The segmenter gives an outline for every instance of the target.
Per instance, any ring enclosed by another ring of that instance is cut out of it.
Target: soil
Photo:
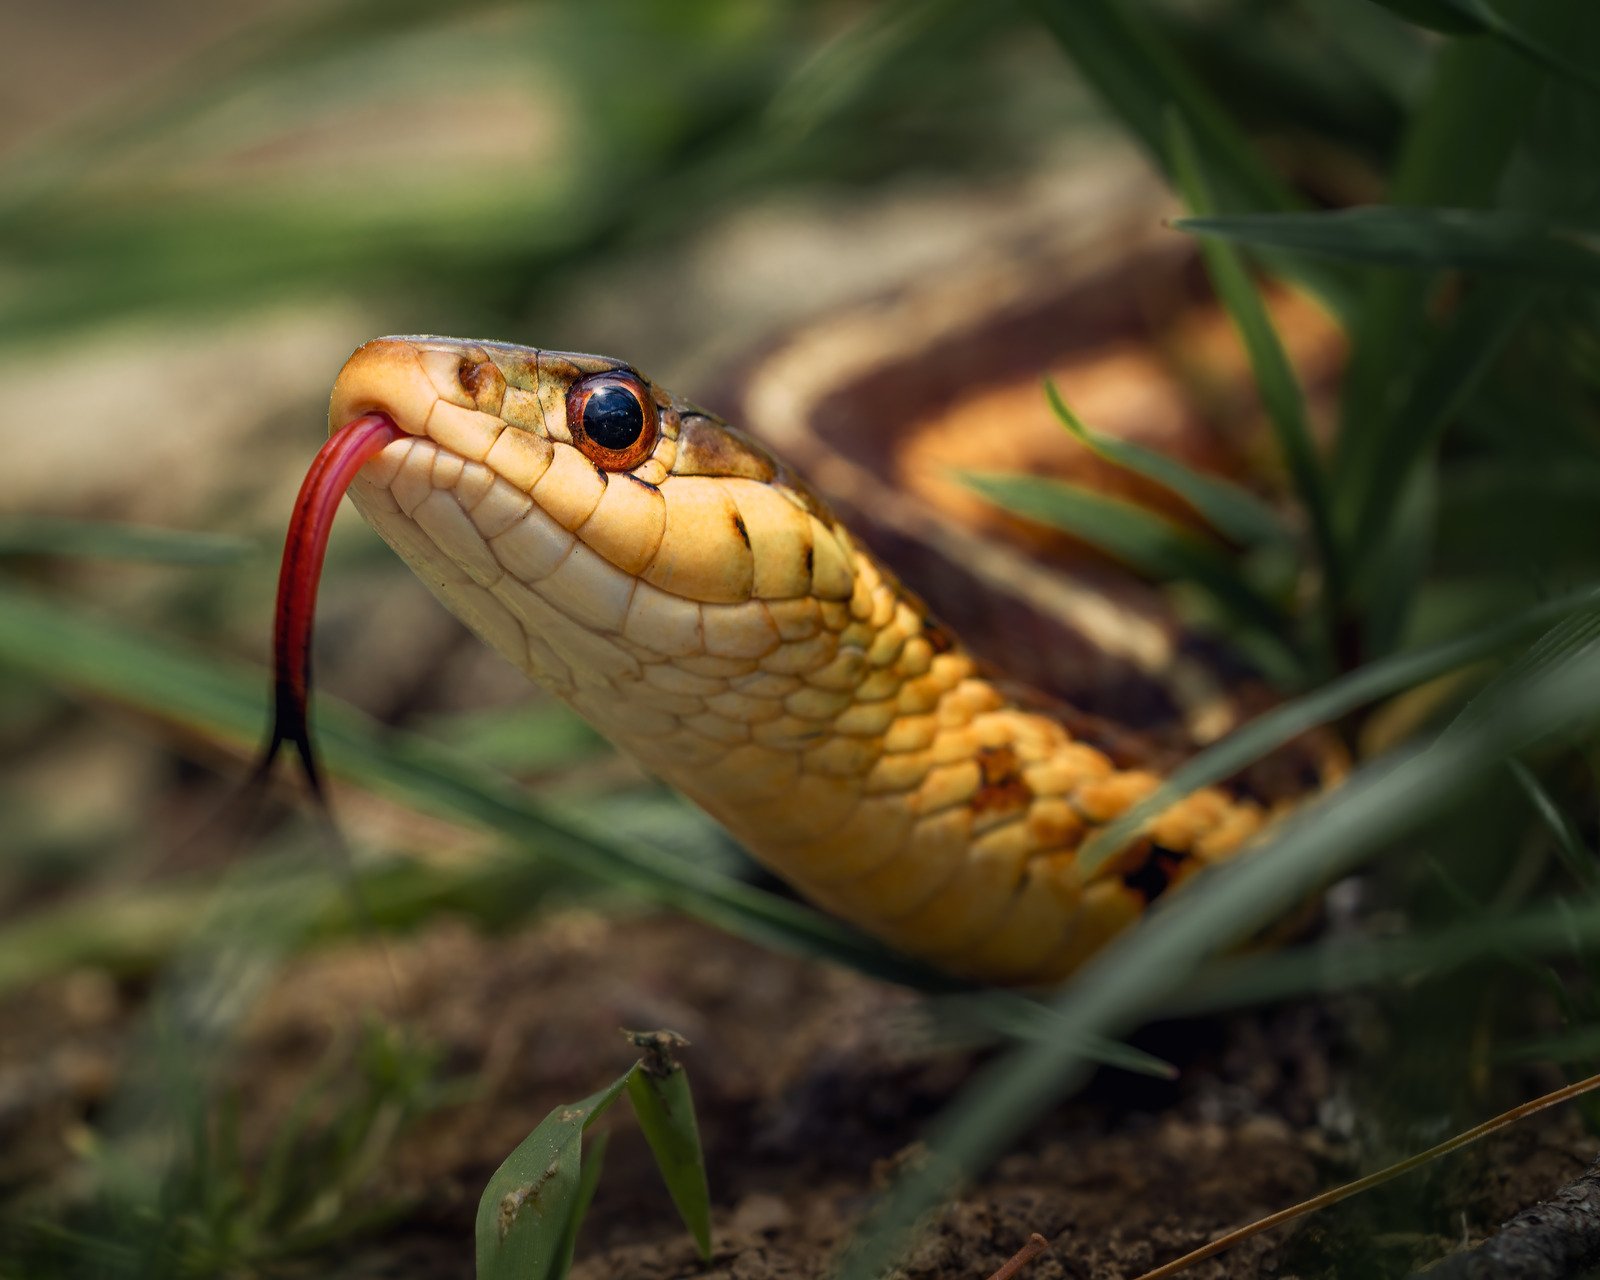
[[[401,1134],[365,1195],[405,1210],[384,1232],[344,1242],[336,1266],[319,1257],[313,1273],[431,1280],[472,1275],[471,1231],[478,1193],[499,1161],[551,1108],[584,1096],[617,1076],[635,1056],[617,1029],[669,1027],[683,1034],[715,1203],[714,1260],[701,1266],[624,1107],[607,1117],[613,1134],[602,1182],[579,1244],[576,1280],[794,1280],[825,1276],[852,1227],[898,1162],[916,1158],[918,1133],[981,1061],[982,1051],[935,1046],[921,1033],[916,996],[835,968],[773,954],[670,915],[603,916],[573,911],[495,939],[448,920],[407,939],[342,943],[291,961],[252,1011],[229,1061],[227,1088],[238,1097],[245,1164],[252,1167],[318,1070],[369,1014],[391,1019],[438,1053],[441,1076],[476,1081],[466,1099],[431,1113]],[[1025,1273],[1028,1280],[1133,1276],[1243,1222],[1296,1201],[1350,1173],[1351,1145],[1338,1130],[1342,1026],[1324,1009],[1302,1005],[1236,1018],[1150,1027],[1139,1043],[1181,1067],[1174,1083],[1103,1071],[1088,1089],[1037,1125],[1026,1140],[932,1222],[902,1268],[906,1278],[986,1278],[1036,1231],[1054,1243]],[[0,1000],[0,1190],[39,1180],[67,1165],[83,1125],[105,1112],[145,993],[85,970]],[[1442,1174],[1452,1212],[1409,1232],[1380,1232],[1347,1213],[1272,1233],[1192,1270],[1194,1277],[1396,1274],[1453,1249],[1582,1171],[1593,1151],[1570,1114],[1523,1126]]]

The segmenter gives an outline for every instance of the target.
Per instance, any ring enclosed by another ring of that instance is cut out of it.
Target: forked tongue
[[[277,592],[273,645],[274,689],[274,721],[271,735],[256,765],[255,780],[263,779],[281,747],[293,743],[314,796],[327,806],[309,726],[312,626],[317,591],[333,518],[343,495],[362,466],[391,442],[407,435],[385,415],[374,413],[357,418],[333,433],[314,459],[299,492],[287,533]]]

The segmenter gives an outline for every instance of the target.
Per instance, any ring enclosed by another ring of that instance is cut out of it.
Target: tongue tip
[[[316,594],[332,522],[340,499],[364,464],[390,443],[407,435],[384,413],[360,415],[333,432],[314,459],[298,494],[287,534],[278,587],[274,636],[274,716],[271,734],[256,763],[252,781],[264,779],[284,744],[293,743],[312,795],[325,812],[327,799],[310,731],[311,643]]]

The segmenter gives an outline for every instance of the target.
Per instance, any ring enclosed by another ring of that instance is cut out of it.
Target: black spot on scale
[[[1147,905],[1153,902],[1167,890],[1189,857],[1187,853],[1151,845],[1139,864],[1122,875],[1123,884],[1142,897]]]
[[[643,479],[632,472],[622,472],[621,474],[633,482],[653,492],[660,492],[659,486]]]
[[[811,545],[807,545],[804,556],[804,570],[807,578],[812,578],[814,569],[814,547]]]
[[[732,515],[732,525],[747,549],[751,549],[751,542],[745,522],[740,512],[734,511]]]

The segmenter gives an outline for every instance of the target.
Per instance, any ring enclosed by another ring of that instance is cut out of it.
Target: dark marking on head
[[[1131,869],[1124,872],[1121,877],[1123,884],[1142,898],[1147,905],[1155,901],[1178,879],[1190,858],[1189,854],[1145,842],[1144,854]]]
[[[980,784],[970,803],[974,814],[1005,812],[1026,808],[1033,798],[1033,793],[1022,775],[1019,761],[1014,749],[1009,746],[979,748],[976,757],[980,772]]]
[[[745,522],[741,514],[736,509],[732,514],[733,527],[747,549],[751,549],[751,542]]]
[[[769,453],[743,434],[705,415],[684,416],[680,424],[673,474],[689,476],[738,477],[765,483],[770,482],[777,476],[778,466]]]
[[[622,474],[628,479],[641,486],[653,492],[660,492],[659,486],[643,479],[632,472],[623,472]]]
[[[458,372],[459,379],[463,388],[476,402],[497,401],[503,396],[505,385],[504,376],[492,360],[484,359],[480,360],[468,357],[461,360]]]
[[[805,550],[804,557],[804,571],[807,578],[812,578],[814,574],[814,546],[808,544]]]

